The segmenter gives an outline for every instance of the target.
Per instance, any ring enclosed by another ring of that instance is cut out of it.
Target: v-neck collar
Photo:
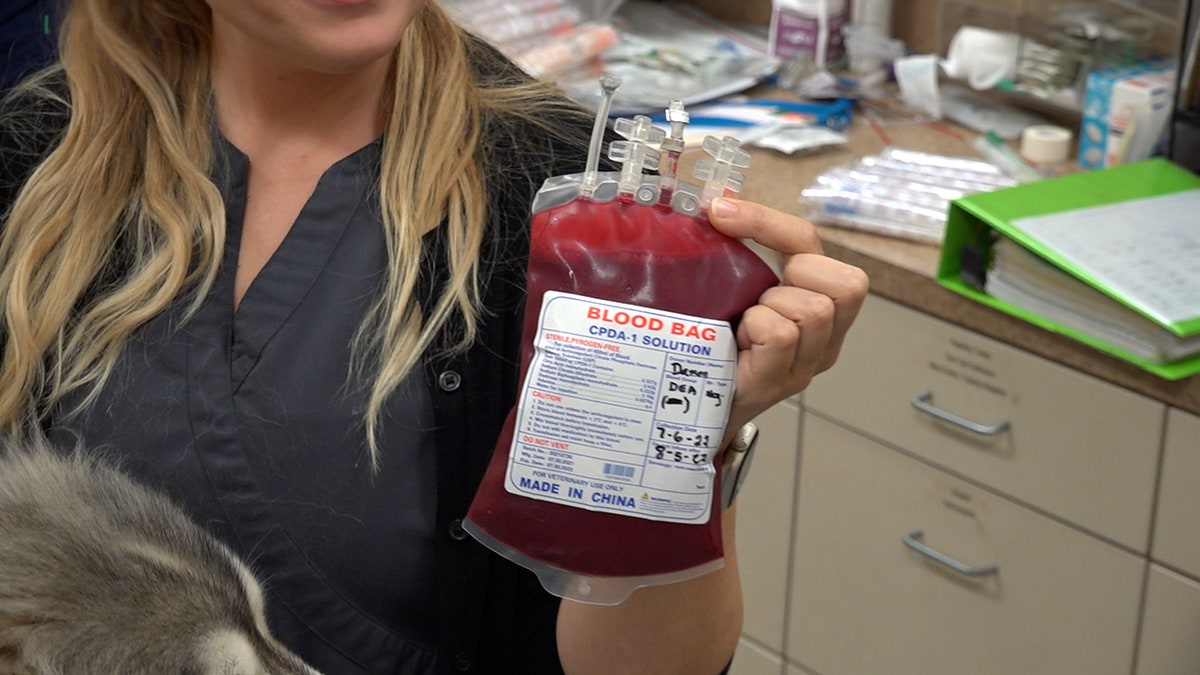
[[[222,266],[213,300],[223,303],[232,316],[230,342],[231,377],[235,391],[253,368],[263,350],[317,280],[349,224],[367,204],[368,198],[374,194],[381,140],[377,140],[337,162],[325,171],[282,242],[249,286],[235,311],[233,307],[233,287],[246,204],[249,158],[218,132],[217,165],[218,183],[225,198],[227,233]]]

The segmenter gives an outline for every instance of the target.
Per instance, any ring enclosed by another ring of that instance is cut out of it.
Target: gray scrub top
[[[216,178],[227,204],[228,238],[217,282],[195,316],[181,322],[186,299],[137,331],[96,403],[77,417],[62,417],[51,433],[58,441],[108,449],[134,477],[171,495],[199,522],[228,543],[266,579],[271,627],[282,641],[329,672],[355,672],[356,648],[387,655],[363,669],[379,672],[423,672],[432,666],[438,638],[437,591],[434,547],[437,498],[431,397],[419,370],[391,397],[382,423],[380,472],[372,475],[362,425],[367,384],[349,377],[352,340],[376,293],[385,268],[385,251],[375,192],[380,145],[378,141],[341,160],[326,172],[286,237],[233,312],[232,289],[246,195],[248,158],[219,137]],[[348,655],[345,663],[322,662],[334,651]],[[314,651],[314,641],[339,636]]]

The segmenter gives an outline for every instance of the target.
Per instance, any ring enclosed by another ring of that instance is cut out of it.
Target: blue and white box
[[[1081,167],[1087,169],[1099,169],[1119,163],[1122,146],[1122,137],[1128,129],[1127,125],[1113,125],[1115,115],[1119,123],[1131,115],[1129,105],[1153,107],[1156,97],[1162,97],[1161,82],[1174,71],[1174,63],[1166,58],[1133,65],[1094,71],[1088,75],[1078,147],[1078,160]],[[1119,94],[1114,106],[1114,92]]]

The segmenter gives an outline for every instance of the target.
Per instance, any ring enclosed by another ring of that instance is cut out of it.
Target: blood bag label
[[[533,357],[521,393],[505,484],[509,493],[586,509],[660,521],[703,524],[710,518],[715,474],[713,460],[723,437],[733,399],[737,346],[729,323],[559,292],[546,292],[541,309]]]

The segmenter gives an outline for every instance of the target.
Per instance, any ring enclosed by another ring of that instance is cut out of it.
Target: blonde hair
[[[70,120],[60,141],[34,171],[13,204],[0,244],[0,432],[34,430],[71,392],[84,391],[80,408],[93,403],[131,332],[183,296],[194,311],[214,281],[225,239],[224,206],[209,174],[212,163],[208,70],[210,19],[204,2],[171,3],[75,0],[67,12],[61,32],[61,63],[70,91]],[[380,178],[380,198],[390,269],[376,305],[360,330],[356,352],[369,358],[374,379],[363,418],[373,463],[378,461],[376,436],[383,403],[430,349],[462,350],[474,341],[480,314],[480,249],[485,239],[489,202],[482,164],[489,154],[480,137],[493,115],[513,115],[545,127],[547,105],[573,114],[579,111],[544,86],[517,77],[485,82],[473,69],[473,52],[482,49],[430,1],[407,29],[396,54],[394,86],[386,116]],[[445,222],[448,281],[426,317],[417,296],[423,235]],[[51,97],[44,74],[18,93]]]

